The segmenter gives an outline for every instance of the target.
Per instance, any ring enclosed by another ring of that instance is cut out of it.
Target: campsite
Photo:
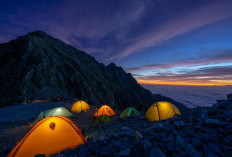
[[[210,153],[212,148],[217,148],[214,153],[221,155],[231,152],[230,143],[231,123],[229,123],[232,118],[230,113],[232,110],[232,102],[228,101],[222,101],[210,108],[197,108],[180,115],[180,111],[172,104],[164,102],[159,102],[152,105],[148,109],[146,113],[143,111],[137,111],[133,108],[126,108],[124,111],[114,110],[108,106],[104,105],[98,109],[105,115],[96,117],[94,116],[98,111],[97,106],[90,105],[85,102],[88,106],[88,111],[84,112],[72,112],[72,115],[66,113],[61,111],[62,107],[68,111],[71,111],[72,107],[78,103],[81,107],[82,104],[74,101],[65,101],[63,102],[39,102],[35,104],[21,107],[26,111],[20,113],[21,120],[10,119],[15,115],[7,113],[4,118],[5,122],[1,121],[0,135],[1,145],[1,152],[2,156],[8,155],[10,156],[19,156],[14,151],[17,150],[19,155],[24,152],[28,153],[44,152],[39,154],[57,156],[61,155],[68,156],[76,155],[81,156],[128,156],[132,155],[137,156],[144,155],[148,156],[159,155],[164,156],[168,153],[173,153],[176,155],[202,156],[204,154]],[[50,116],[44,118],[40,121],[36,120],[41,113],[49,113]],[[149,115],[152,111],[156,114],[153,114],[155,119],[160,117],[162,120],[157,119],[156,122],[148,122],[153,120]],[[24,138],[28,139],[23,144],[31,146],[26,150],[28,146],[19,146],[20,142]],[[220,119],[220,112],[217,110],[226,111],[224,114],[225,120]],[[221,142],[216,144],[217,140],[221,136],[224,137],[224,144]],[[105,107],[114,111],[115,115],[108,116],[109,112]],[[57,128],[69,128],[76,127],[76,129],[63,131]],[[171,115],[170,112],[176,112],[176,115],[173,115],[168,118],[167,113]],[[221,149],[216,145],[223,145],[225,149]],[[12,111],[19,106],[9,107]],[[29,118],[27,109],[32,111]],[[212,136],[216,137],[213,141],[208,138]],[[46,109],[50,112],[38,112]],[[0,112],[4,115],[4,107]],[[64,145],[54,145],[53,142]],[[205,144],[200,144],[202,139]],[[77,133],[70,133],[77,130]],[[104,108],[107,112],[103,113]],[[52,110],[54,115],[50,114]],[[167,107],[167,111],[163,110]],[[134,110],[134,114],[130,113]],[[56,130],[61,132],[53,132]],[[52,120],[52,117],[57,118]],[[77,136],[76,138],[71,136]],[[220,136],[218,134],[220,131]]]
[[[120,116],[116,114],[114,110],[110,107],[106,105],[102,105],[98,110],[95,106],[91,106],[86,102],[82,100],[73,103],[69,102],[63,102],[59,104],[67,107],[56,107],[40,113],[36,115],[31,114],[32,117],[24,117],[28,112],[21,113],[20,117],[24,119],[19,122],[15,120],[2,123],[3,127],[1,135],[3,135],[1,140],[6,142],[7,138],[14,138],[17,142],[7,143],[13,145],[17,143],[14,149],[10,152],[9,156],[20,156],[27,155],[32,156],[38,154],[53,155],[51,154],[58,153],[65,149],[75,148],[82,144],[82,145],[87,141],[84,139],[97,139],[102,136],[110,136],[114,131],[111,127],[103,132],[101,125],[103,123],[113,123],[113,121],[117,121],[121,118],[125,121],[125,118],[130,117],[138,116],[139,112],[135,109],[131,107],[128,108],[123,111]],[[158,109],[161,108],[157,106],[156,110],[152,111],[150,107],[148,113],[146,116],[158,114]],[[165,112],[165,106],[159,110],[160,115],[161,114],[169,113],[171,108],[166,108]],[[46,102],[48,103],[42,102],[47,106],[53,107],[52,106],[57,103]],[[76,129],[78,138],[71,136]],[[69,123],[73,123],[69,125],[71,126],[75,125],[75,130],[67,126],[65,127]],[[39,109],[34,107],[29,111],[37,110],[41,110],[41,105]],[[162,119],[167,119],[174,116],[174,113],[168,117]],[[4,147],[6,143],[2,142],[0,147]],[[78,128],[78,126],[84,130],[91,128],[87,131],[83,131]],[[6,116],[10,117],[14,115],[8,113]],[[40,104],[41,102],[36,102],[35,106]],[[56,127],[62,127],[65,130],[62,130]],[[77,139],[77,144],[75,145],[75,139]],[[123,127],[125,124],[122,123],[122,125],[118,125]],[[5,117],[6,121],[10,118]],[[11,133],[10,137],[6,137],[10,135],[7,132]],[[155,114],[151,114],[151,112],[156,112]],[[75,109],[79,109],[77,113]],[[14,130],[14,133],[9,131]],[[17,123],[16,127],[13,125]],[[159,104],[165,103],[164,101]],[[73,113],[69,112],[70,109]],[[117,111],[118,114],[121,111]],[[64,144],[62,145],[56,145],[58,144]],[[69,143],[73,141],[74,143]],[[67,121],[67,124],[64,122]],[[82,142],[79,140],[82,139]]]
[[[0,157],[232,157],[232,0],[10,0],[0,0]]]

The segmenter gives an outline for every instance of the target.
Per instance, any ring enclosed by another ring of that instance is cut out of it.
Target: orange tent
[[[76,147],[81,144],[84,144],[86,140],[82,137],[81,131],[71,120],[65,117],[61,116],[54,116],[52,117],[48,117],[43,119],[37,123],[35,125],[26,135],[15,147],[8,155],[8,157],[20,157],[25,156],[29,157],[34,156],[37,154],[44,154],[47,156],[51,155],[55,153],[58,153],[65,149],[71,148],[72,149]]]
[[[98,117],[104,115],[111,116],[115,115],[115,114],[114,110],[110,107],[106,105],[101,106],[98,110],[98,111],[95,112],[94,117]]]
[[[84,111],[85,112],[91,109],[90,108],[89,106],[85,101],[81,100],[79,101],[78,101],[75,103],[73,105],[71,109],[72,112],[76,112],[79,113]]]

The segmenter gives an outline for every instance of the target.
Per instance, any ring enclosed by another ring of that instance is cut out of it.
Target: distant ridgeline
[[[130,73],[127,73],[121,68],[112,63],[106,66],[98,62],[92,57],[82,51],[80,51],[65,43],[41,31],[35,31],[19,37],[6,43],[0,44],[0,86],[0,107],[11,105],[15,103],[20,103],[26,100],[35,100],[59,97],[72,98],[76,98],[85,100],[90,104],[94,105],[109,104],[114,108],[123,109],[130,106],[140,109],[145,109],[156,101],[169,101],[176,105],[181,110],[187,110],[187,108],[171,99],[160,95],[154,95],[149,91],[140,86]]]

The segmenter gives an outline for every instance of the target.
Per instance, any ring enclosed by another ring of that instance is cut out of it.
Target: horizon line
[[[223,83],[221,84],[217,83],[219,84],[213,83],[190,83],[184,82],[186,83],[180,82],[158,82],[150,80],[137,80],[137,83],[143,85],[174,85],[189,86],[232,86],[232,84],[228,84],[224,83],[223,85]]]

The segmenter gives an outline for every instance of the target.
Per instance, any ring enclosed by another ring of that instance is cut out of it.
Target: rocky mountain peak
[[[19,41],[23,42],[27,41],[28,42],[34,42],[35,45],[36,43],[36,41],[41,40],[39,41],[44,41],[44,42],[48,40],[59,40],[57,39],[56,39],[53,37],[42,31],[38,30],[38,31],[31,32],[26,34],[27,35],[19,36],[16,40],[12,40],[11,42],[15,42],[15,41],[19,42]]]
[[[48,34],[43,31],[39,30],[35,31],[34,31],[27,34],[26,36],[32,36],[41,37],[50,36]]]
[[[105,66],[101,63],[97,62],[94,58],[82,51],[80,51],[65,43],[57,39],[56,39],[42,31],[34,31],[9,42],[8,43],[0,44],[0,64],[1,68],[0,75],[0,83],[2,86],[0,90],[0,106],[5,106],[24,101],[38,99],[59,97],[76,98],[86,100],[88,103],[99,106],[102,104],[108,104],[115,108],[122,109],[129,106],[133,106],[137,108],[146,108],[158,100],[168,100],[160,96],[156,97],[149,91],[140,86],[131,74],[127,74],[121,67],[117,67],[113,62],[107,66]]]

